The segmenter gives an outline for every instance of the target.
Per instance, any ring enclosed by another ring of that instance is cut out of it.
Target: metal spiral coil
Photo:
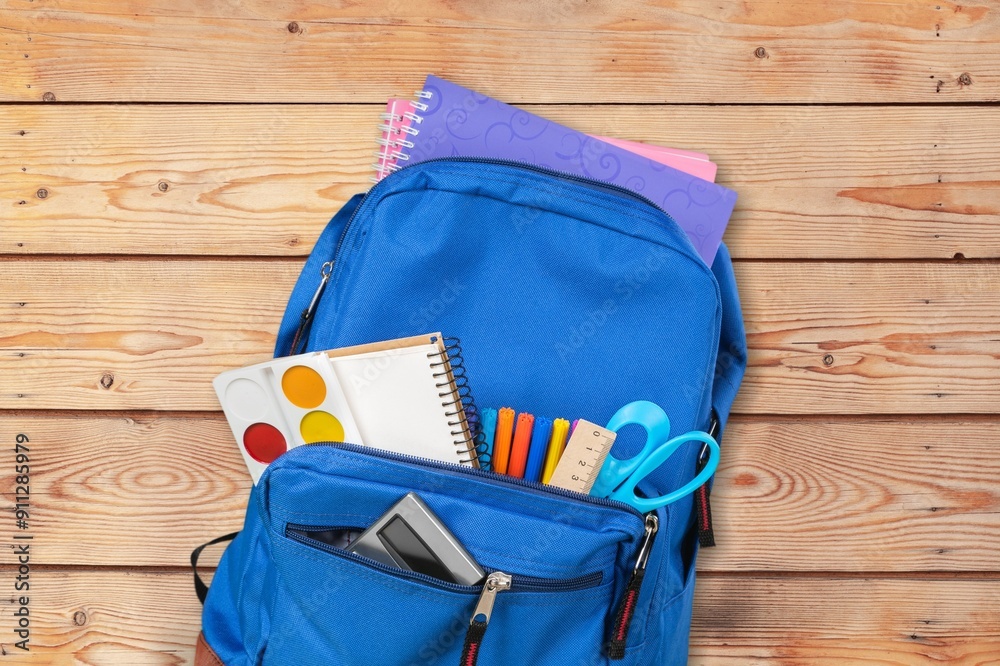
[[[420,112],[426,111],[429,107],[423,100],[429,100],[434,96],[431,91],[421,90],[415,92],[415,100],[410,103],[415,111],[407,111],[399,114],[386,112],[380,113],[380,119],[384,122],[378,127],[382,135],[377,140],[380,148],[375,154],[377,161],[371,165],[376,173],[368,179],[375,183],[403,167],[398,163],[408,161],[411,157],[402,151],[403,148],[415,148],[415,143],[409,139],[420,134],[420,129],[414,126],[424,122]],[[403,120],[409,120],[412,125],[402,125]]]
[[[428,354],[442,405],[445,409],[452,436],[456,437],[454,444],[460,453],[460,462],[465,463],[477,462],[481,468],[487,464],[486,444],[479,412],[474,400],[464,364],[460,342],[457,338],[443,338],[444,347],[442,351]]]

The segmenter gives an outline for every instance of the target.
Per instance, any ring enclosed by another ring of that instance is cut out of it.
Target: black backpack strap
[[[240,532],[232,532],[212,540],[196,548],[192,551],[190,559],[193,571],[195,590],[199,601],[204,604],[209,589],[199,575],[197,569],[197,562],[203,550],[208,547],[220,543],[233,540]]]

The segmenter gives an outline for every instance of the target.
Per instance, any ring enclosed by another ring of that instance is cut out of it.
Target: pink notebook
[[[685,172],[710,182],[714,182],[717,171],[717,165],[711,162],[708,155],[694,152],[602,136],[593,135],[597,140],[614,145],[662,164]]]
[[[415,119],[419,119],[410,100],[399,98],[389,98],[385,110],[381,115],[382,124],[380,126],[381,136],[378,142],[380,146],[379,151],[375,154],[376,161],[372,166],[376,173],[371,177],[372,181],[377,182],[395,170],[402,168],[403,164],[398,163],[405,157],[400,151],[408,145],[412,146],[411,139],[413,135],[410,128]]]

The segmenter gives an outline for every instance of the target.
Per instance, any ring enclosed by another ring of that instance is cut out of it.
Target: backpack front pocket
[[[395,569],[315,539],[291,528],[275,545],[275,557],[295,562],[293,575],[282,574],[264,664],[459,664],[465,638],[485,585],[470,586],[447,583],[422,575]],[[543,579],[512,572],[510,588],[498,594],[479,653],[479,664],[560,664],[565,657],[575,662],[598,654],[605,630],[604,618],[612,602],[612,586],[600,570],[571,579]],[[324,645],[325,655],[315,654],[317,645]],[[581,646],[573,649],[564,642]]]
[[[261,479],[270,502],[268,521],[278,588],[263,664],[479,664],[606,664],[605,646],[620,596],[624,593],[643,526],[641,517],[623,508],[495,480],[492,474],[471,474],[449,465],[429,469],[337,446],[320,446],[294,450],[274,464]],[[479,585],[460,585],[386,565],[347,550],[347,537],[358,535],[411,489],[421,497],[489,575]],[[472,662],[462,653],[469,635],[478,640]],[[488,623],[471,621],[487,607]],[[505,582],[489,590],[489,579]]]

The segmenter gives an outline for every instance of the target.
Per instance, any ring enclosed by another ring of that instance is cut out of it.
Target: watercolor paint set
[[[360,435],[339,382],[334,374],[332,365],[319,354],[305,354],[226,372],[218,376],[213,383],[234,435],[255,482],[269,463],[292,447],[323,441],[343,441],[360,442]]]
[[[365,345],[290,356],[226,372],[213,379],[214,388],[255,484],[269,463],[293,447],[324,442],[345,442],[443,461],[478,466],[478,457],[467,414],[476,412],[467,391],[461,390],[455,372],[461,370],[462,358],[440,333],[436,333]]]

